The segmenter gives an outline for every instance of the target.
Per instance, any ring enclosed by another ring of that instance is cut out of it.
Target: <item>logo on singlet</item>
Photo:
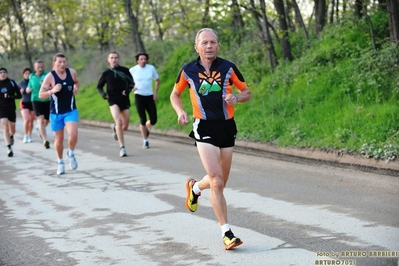
[[[200,80],[200,86],[198,90],[198,93],[205,96],[210,92],[214,92],[221,91],[221,76],[220,72],[213,71],[209,77],[206,73],[207,72],[202,73],[198,73]]]

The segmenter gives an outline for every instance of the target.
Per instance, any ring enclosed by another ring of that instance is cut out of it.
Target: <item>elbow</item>
[[[170,102],[173,104],[175,102],[176,96],[173,92],[170,94]]]
[[[252,99],[252,93],[253,92],[249,91],[248,96],[248,101]]]

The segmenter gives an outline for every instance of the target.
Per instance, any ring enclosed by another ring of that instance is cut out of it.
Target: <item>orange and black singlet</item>
[[[207,74],[204,67],[199,62],[199,58],[196,60],[183,66],[178,75],[174,88],[181,93],[184,91],[187,86],[189,87],[191,100],[193,111],[193,117],[204,120],[227,120],[234,117],[234,107],[227,104],[222,97],[222,95],[231,94],[233,93],[232,88],[233,85],[241,92],[246,86],[245,80],[235,64],[227,60],[218,57],[213,61],[209,74]]]

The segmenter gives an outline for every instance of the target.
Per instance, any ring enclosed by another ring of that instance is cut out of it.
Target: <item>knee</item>
[[[128,129],[129,125],[127,122],[126,125],[125,123],[122,127],[122,130],[126,131]]]
[[[211,189],[219,191],[223,190],[225,186],[225,184],[223,180],[222,176],[213,176],[211,179]]]
[[[78,137],[78,135],[77,131],[73,131],[75,132],[71,132],[68,137],[70,139],[73,141],[76,141]]]
[[[62,134],[56,134],[58,133],[55,134],[54,143],[55,145],[62,144],[63,144],[64,139],[64,135]]]
[[[123,122],[122,119],[116,119],[115,122],[116,127],[119,127],[123,128],[124,124],[123,126]]]

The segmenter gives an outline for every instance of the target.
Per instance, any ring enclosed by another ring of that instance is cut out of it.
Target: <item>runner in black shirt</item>
[[[128,129],[130,117],[130,102],[129,95],[134,87],[134,82],[128,68],[119,65],[119,54],[116,52],[111,52],[108,56],[108,62],[110,66],[108,69],[103,72],[98,82],[97,89],[104,99],[108,100],[108,102],[111,114],[114,120],[114,124],[112,124],[113,138],[119,142],[120,150],[120,157],[124,157],[127,156],[124,141],[124,131]],[[107,89],[105,92],[103,88],[106,84]]]
[[[13,157],[13,151],[11,147],[13,144],[13,135],[15,134],[16,108],[15,99],[21,99],[22,97],[20,90],[17,83],[13,80],[8,78],[8,73],[6,68],[0,66],[0,119],[3,131],[4,140],[7,146],[7,153],[9,157]]]

